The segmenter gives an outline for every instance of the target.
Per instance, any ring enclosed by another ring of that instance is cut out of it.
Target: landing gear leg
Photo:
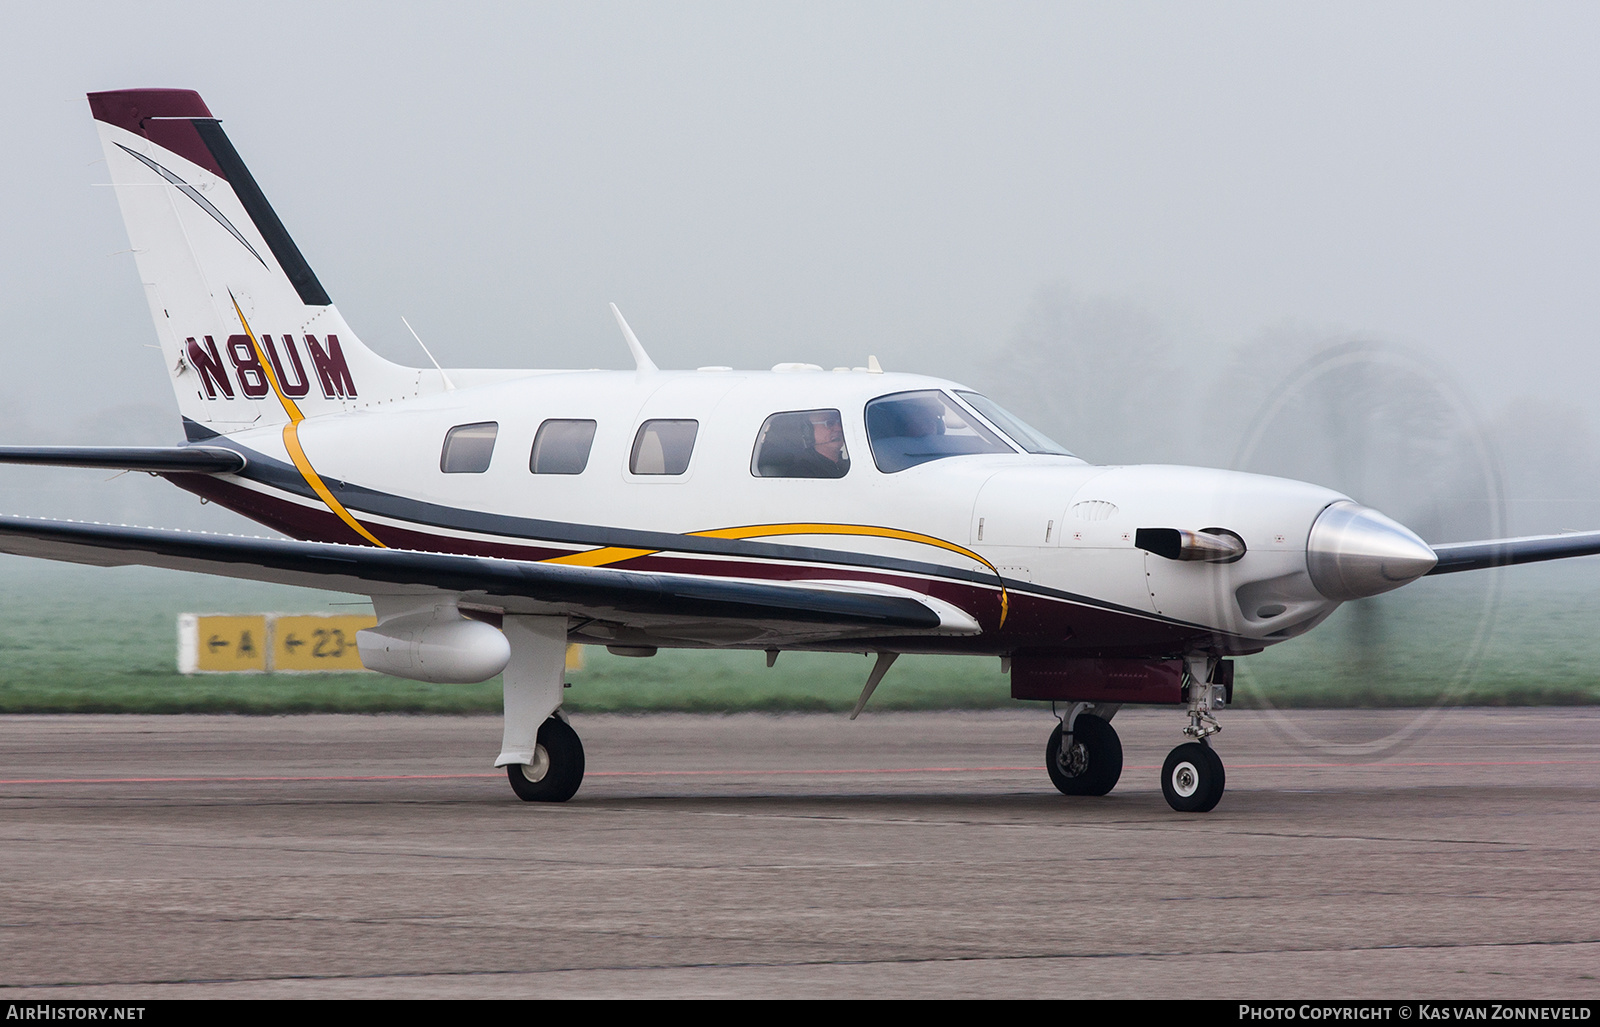
[[[1219,803],[1225,789],[1225,771],[1221,760],[1213,748],[1211,738],[1222,729],[1211,712],[1226,705],[1228,688],[1218,673],[1220,661],[1213,657],[1196,656],[1187,658],[1188,683],[1187,690],[1189,723],[1182,732],[1192,739],[1171,751],[1163,764],[1161,783],[1164,798],[1173,809],[1182,812],[1209,812]]]
[[[566,617],[505,616],[502,627],[511,648],[511,659],[504,673],[504,734],[501,752],[494,765],[506,767],[513,790],[523,801],[562,802],[570,799],[580,786],[584,771],[584,753],[578,737],[559,710],[563,696],[567,625]]]
[[[1119,779],[1123,764],[1123,753],[1119,737],[1108,721],[1116,710],[1116,706],[1101,708],[1091,703],[1075,703],[1049,737],[1046,752],[1046,768],[1052,782],[1063,794],[1101,796],[1110,792]]]

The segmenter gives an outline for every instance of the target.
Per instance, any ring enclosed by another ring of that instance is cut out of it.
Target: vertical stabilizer
[[[287,421],[286,399],[307,417],[408,397],[438,389],[437,376],[389,362],[366,348],[348,327],[199,94],[190,90],[149,89],[93,93],[89,97],[167,366],[183,416],[208,432],[224,433]]]

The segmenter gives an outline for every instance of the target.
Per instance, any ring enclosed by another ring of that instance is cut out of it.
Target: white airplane
[[[358,637],[362,662],[372,670],[430,682],[479,682],[504,672],[503,766],[522,800],[566,801],[584,776],[584,749],[561,709],[565,646],[573,640],[636,656],[676,647],[857,652],[878,654],[852,719],[900,653],[986,654],[1005,661],[1014,697],[1060,704],[1045,767],[1061,793],[1103,796],[1119,781],[1123,753],[1111,720],[1123,704],[1172,705],[1187,723],[1159,778],[1167,802],[1178,811],[1210,811],[1223,795],[1225,773],[1213,743],[1232,686],[1232,659],[1310,631],[1342,602],[1383,593],[1426,575],[1600,552],[1600,532],[1435,546],[1344,494],[1303,482],[1200,467],[1089,465],[978,393],[952,382],[868,367],[658,370],[618,312],[633,371],[415,369],[388,362],[364,346],[339,313],[197,92],[151,89],[89,94],[188,442],[171,448],[4,447],[0,461],[146,470],[292,537],[272,539],[10,517],[0,518],[0,551],[95,565],[141,564],[371,595],[379,624]]]

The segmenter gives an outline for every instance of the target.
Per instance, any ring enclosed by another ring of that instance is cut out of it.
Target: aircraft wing
[[[967,634],[979,631],[978,624],[948,604],[901,589],[892,594],[862,590],[847,583],[787,583],[647,572],[278,539],[4,516],[0,518],[0,552],[101,566],[144,565],[362,594],[448,594],[515,613],[560,613],[606,619],[703,640],[750,641],[758,636],[897,635],[924,632]],[[716,625],[735,629],[717,634]]]
[[[1600,554],[1600,531],[1585,532],[1437,545],[1431,546],[1439,561],[1429,574],[1441,574],[1590,555]]]
[[[242,470],[247,462],[243,455],[228,448],[197,446],[165,447],[85,447],[51,446],[34,447],[8,446],[0,448],[0,463],[6,463],[112,469],[155,472],[229,473]]]

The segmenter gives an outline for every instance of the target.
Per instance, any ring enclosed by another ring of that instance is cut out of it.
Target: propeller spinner
[[[1348,500],[1331,504],[1312,525],[1307,546],[1307,568],[1315,589],[1329,600],[1346,601],[1377,595],[1403,586],[1430,572],[1439,560],[1433,550],[1409,529],[1379,512]]]

